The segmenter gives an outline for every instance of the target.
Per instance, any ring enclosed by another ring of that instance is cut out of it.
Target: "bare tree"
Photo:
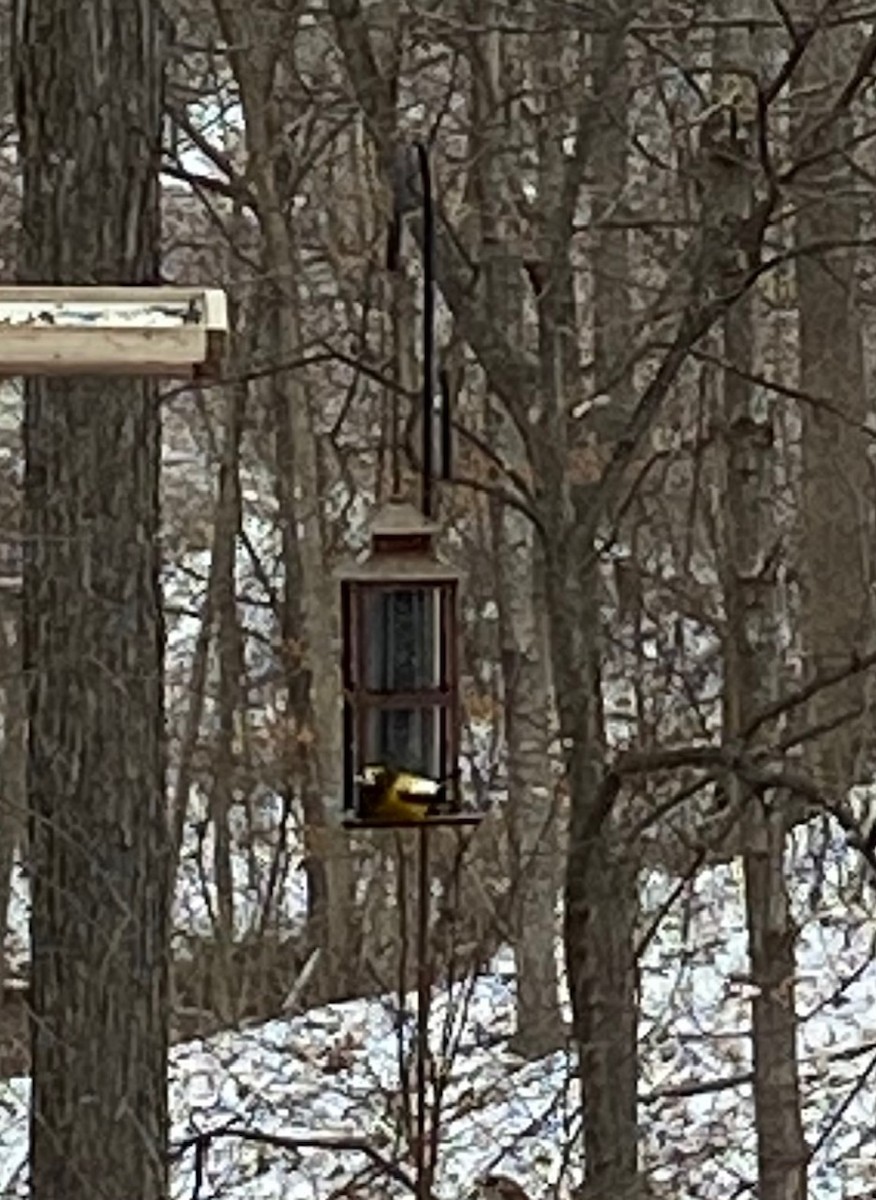
[[[2,700],[2,736],[0,740],[0,933],[5,937],[12,893],[12,877],[16,854],[23,850],[26,831],[24,785],[25,727],[25,701],[21,662],[20,614],[17,578],[6,578],[7,588],[0,582],[0,696]],[[0,1005],[2,1005],[6,975],[6,955],[3,951],[0,955]]]
[[[559,875],[559,815],[549,753],[552,708],[542,563],[535,528],[528,516],[495,495],[490,497],[508,774],[508,833],[511,850],[509,880],[517,977],[516,1050],[537,1057],[558,1046],[565,1035],[559,1009],[556,952],[556,914]],[[470,41],[472,137],[469,185],[478,229],[476,242],[484,280],[484,299],[498,322],[525,342],[527,325],[526,276],[515,202],[514,165],[524,153],[523,123],[517,98],[526,75],[526,61],[501,33],[498,9]],[[527,470],[525,445],[507,413],[494,400],[487,403],[486,434],[502,463],[523,476]],[[473,23],[476,13],[486,15],[483,6],[470,6]]]
[[[581,1084],[586,1108],[585,1161],[590,1196],[634,1194],[638,1188],[635,918],[637,909],[635,865],[609,817],[615,792],[607,785],[600,685],[602,650],[597,538],[627,490],[630,468],[693,346],[747,289],[753,277],[738,256],[739,242],[757,243],[763,214],[716,220],[687,246],[668,295],[667,348],[654,364],[648,383],[601,425],[574,417],[588,394],[582,383],[576,228],[581,193],[594,155],[594,130],[613,119],[611,106],[635,5],[623,5],[608,24],[591,60],[586,19],[570,30],[530,13],[531,79],[538,102],[532,115],[533,157],[528,172],[537,200],[524,205],[533,254],[525,268],[534,296],[534,352],[518,343],[484,305],[481,267],[467,257],[466,239],[445,221],[439,238],[438,276],[443,295],[495,393],[526,441],[533,484],[531,506],[542,538],[554,684],[570,799],[570,824],[566,890],[566,947]],[[389,101],[364,12],[357,0],[333,0],[330,7],[353,86],[377,142],[394,123],[385,109]]]
[[[322,479],[312,396],[301,376],[288,370],[274,378],[277,486],[280,504],[284,563],[283,632],[290,701],[290,719],[301,722],[297,732],[300,750],[308,749],[309,777],[303,795],[309,855],[311,919],[314,939],[325,950],[320,976],[329,995],[341,994],[351,963],[351,886],[347,839],[337,826],[340,801],[339,681],[334,652],[337,623],[334,580],[326,567],[328,550],[322,502]],[[230,61],[240,95],[245,121],[247,169],[262,237],[265,267],[272,283],[271,317],[266,327],[278,362],[292,362],[301,355],[303,342],[300,298],[297,286],[301,265],[289,188],[291,174],[303,165],[295,158],[292,132],[302,94],[296,91],[294,57],[301,4],[284,11],[265,3],[245,12],[225,0],[215,0],[216,17],[232,51]]]
[[[158,571],[159,412],[154,385],[133,379],[29,380],[25,400],[25,490],[24,657],[28,686],[29,744],[27,791],[31,831],[32,899],[32,1047],[31,1194],[38,1200],[131,1196],[160,1200],[166,1197],[169,837],[164,793],[162,635]],[[28,283],[145,283],[156,280],[159,243],[158,177],[162,112],[163,43],[159,7],[145,0],[89,0],[73,9],[58,0],[36,0],[16,5],[15,34],[17,110],[23,169],[21,278]]]
[[[773,514],[777,480],[773,411],[750,381],[755,364],[758,311],[756,293],[742,298],[723,321],[722,405],[719,420],[724,449],[719,570],[722,577],[725,613],[724,638],[723,739],[732,742],[742,737],[750,707],[762,708],[775,701],[780,690],[782,653],[778,534]],[[796,932],[784,869],[789,798],[778,791],[758,791],[736,777],[727,783],[730,805],[741,821],[751,977],[755,992],[752,1005],[755,1123],[758,1143],[759,1195],[765,1200],[805,1200],[807,1149],[803,1133],[797,1052],[797,1020],[794,989]],[[750,30],[730,24],[717,33],[714,50],[714,108],[710,138],[711,163],[704,205],[719,203],[719,193],[735,196],[743,218],[755,204],[752,163],[756,160],[758,71]],[[733,16],[729,6],[717,5],[716,16]]]
[[[236,550],[241,521],[240,476],[240,443],[246,403],[246,384],[236,384],[228,389],[221,444],[216,519],[211,568],[217,624],[216,634],[219,682],[217,743],[213,757],[211,812],[213,832],[216,911],[215,929],[219,959],[228,964],[235,935],[235,881],[231,824],[235,793],[236,768],[241,742],[238,731],[243,719],[241,699],[244,671],[243,648],[236,594]],[[226,998],[223,1012],[229,1016],[234,1009]],[[222,974],[227,980],[227,969]]]
[[[873,562],[873,503],[871,469],[867,459],[868,435],[863,428],[868,412],[857,246],[861,233],[861,201],[855,193],[857,124],[846,102],[850,76],[856,77],[873,57],[872,42],[859,46],[860,33],[851,23],[816,29],[794,80],[792,126],[797,167],[792,188],[795,211],[797,301],[799,308],[799,385],[806,399],[801,407],[802,451],[800,468],[802,519],[801,604],[802,638],[807,667],[816,672],[832,669],[871,644]],[[812,722],[833,727],[812,747],[820,774],[830,788],[847,788],[865,770],[873,748],[860,718],[868,703],[869,681],[861,676],[818,698],[812,708]],[[802,0],[792,9],[800,25],[817,20],[819,5]]]

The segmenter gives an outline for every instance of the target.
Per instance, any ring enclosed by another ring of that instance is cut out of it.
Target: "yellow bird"
[[[359,786],[360,815],[368,819],[380,819],[391,821],[417,823],[436,813],[436,801],[441,789],[441,784],[434,780],[384,765],[366,765],[356,779]]]

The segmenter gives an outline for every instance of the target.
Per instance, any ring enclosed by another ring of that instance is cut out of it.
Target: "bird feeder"
[[[29,285],[0,287],[0,376],[101,374],[200,378],[217,376],[228,328],[226,297],[222,290],[171,286],[161,287],[45,286]]]
[[[340,571],[341,589],[345,816],[367,822],[361,796],[363,772],[379,764],[440,785],[436,793],[441,814],[433,819],[445,823],[460,811],[458,768],[459,695],[457,648],[457,613],[458,573],[439,556],[435,543],[439,528],[409,503],[393,499],[378,512],[370,528],[370,545],[362,558]]]

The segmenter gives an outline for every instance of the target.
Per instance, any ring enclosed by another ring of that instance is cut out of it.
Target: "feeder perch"
[[[228,329],[226,297],[222,290],[179,287],[157,287],[45,286],[32,285],[0,287],[0,376],[98,374],[205,378],[217,376]]]
[[[344,806],[347,825],[408,824],[402,820],[372,816],[365,793],[367,777],[381,766],[435,787],[431,814],[422,819],[431,823],[473,823],[480,814],[462,814],[458,771],[459,689],[457,647],[457,615],[458,573],[440,557],[434,542],[441,528],[405,501],[393,500],[377,512],[370,528],[370,546],[361,558],[338,572],[341,584],[344,772]]]

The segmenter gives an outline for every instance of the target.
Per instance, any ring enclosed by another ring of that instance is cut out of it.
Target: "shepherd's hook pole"
[[[417,926],[417,1042],[416,1049],[417,1097],[416,1120],[416,1200],[430,1200],[433,1168],[430,1158],[430,1143],[427,1108],[427,1095],[429,1052],[429,1027],[431,987],[429,932],[430,926],[429,831],[427,823],[418,828],[418,903]]]
[[[433,402],[435,323],[435,224],[431,174],[427,147],[419,141],[416,145],[422,189],[423,233],[422,248],[423,278],[423,327],[422,366],[423,374],[422,397],[422,512],[427,519],[433,516]]]

